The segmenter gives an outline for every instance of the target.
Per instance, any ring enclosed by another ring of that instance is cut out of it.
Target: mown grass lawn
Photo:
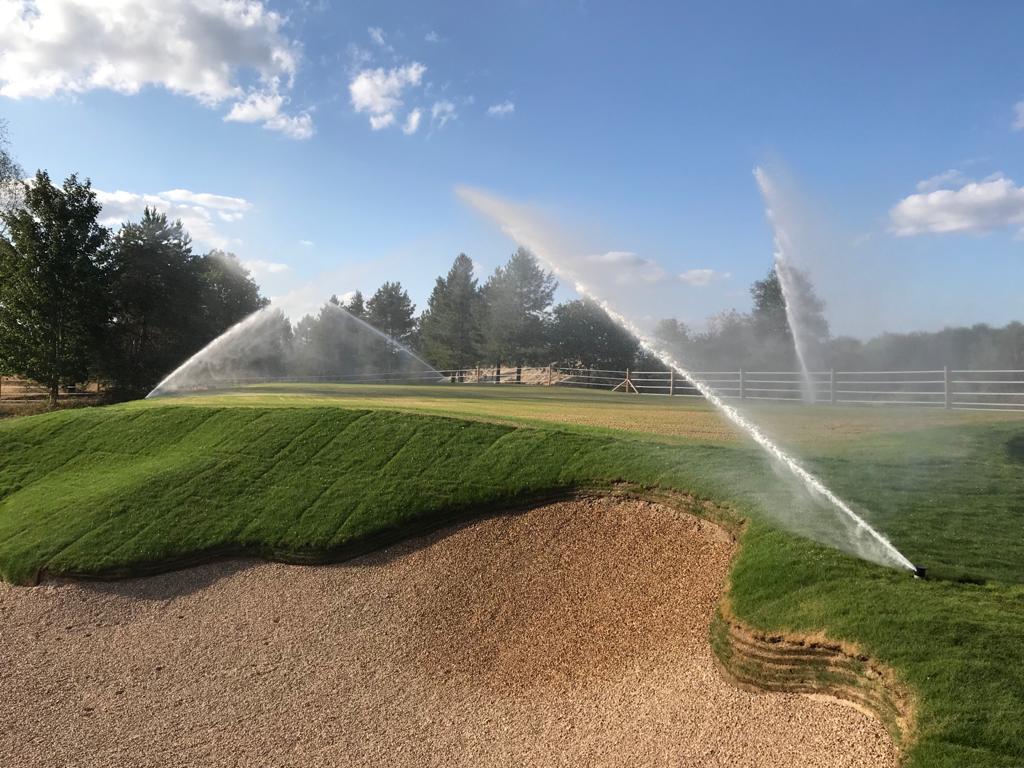
[[[916,581],[906,574],[860,561],[780,530],[764,512],[793,502],[759,452],[738,438],[700,403],[588,393],[503,388],[499,394],[458,386],[434,395],[426,388],[253,393],[221,398],[181,398],[0,421],[0,575],[11,581],[29,580],[37,572],[92,574],[139,572],[200,554],[246,550],[273,556],[317,557],[351,552],[485,509],[508,508],[560,492],[621,482],[684,491],[728,505],[750,521],[731,578],[731,601],[737,616],[759,628],[825,633],[849,641],[896,669],[919,695],[919,726],[908,763],[923,766],[1019,766],[1024,758],[1024,554],[1021,523],[1024,482],[1019,449],[1024,420],[983,415],[903,412],[886,415],[850,409],[766,409],[760,416],[837,489],[867,510],[908,556],[942,574],[986,582]]]

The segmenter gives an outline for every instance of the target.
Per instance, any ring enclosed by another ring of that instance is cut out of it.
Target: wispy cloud
[[[434,44],[441,42],[442,40],[441,36],[434,30],[430,30],[425,34],[424,39],[426,42]]]
[[[1024,189],[999,173],[979,181],[959,181],[959,188],[952,189],[944,188],[910,195],[897,203],[890,211],[891,231],[898,236],[909,236],[930,233],[984,233],[1009,227],[1024,226]]]
[[[116,226],[126,221],[140,219],[146,206],[164,213],[172,220],[180,219],[184,227],[196,242],[211,248],[223,249],[238,241],[219,230],[219,222],[231,224],[241,220],[252,207],[251,203],[243,198],[177,189],[156,193],[137,193],[120,190],[109,192],[96,189],[97,199],[102,206],[101,223],[107,226]]]
[[[301,245],[305,247],[312,247],[314,246],[314,242],[310,240],[305,239],[301,239],[297,242]]]
[[[1014,110],[1015,118],[1013,124],[1013,128],[1016,130],[1024,130],[1024,101],[1020,101],[1015,105]]]
[[[431,109],[431,115],[433,124],[438,128],[442,128],[449,122],[456,119],[458,117],[455,105],[450,100],[441,100],[434,103]]]
[[[490,106],[487,111],[487,114],[493,117],[505,117],[515,113],[515,104],[510,100]]]
[[[241,261],[242,265],[257,278],[289,272],[291,268],[289,264],[278,262],[273,262],[262,260]]]
[[[728,272],[722,272],[708,268],[698,268],[688,270],[678,275],[678,279],[685,284],[696,287],[704,287],[721,280],[728,279],[732,275]]]
[[[412,135],[418,130],[422,116],[422,110],[417,108],[410,111],[403,126],[403,132],[407,135]]]
[[[370,27],[367,31],[372,41],[380,47],[390,50],[390,47],[386,41],[384,33],[382,29],[378,27]]]
[[[308,113],[290,114],[284,111],[301,59],[301,44],[285,35],[286,19],[259,1],[213,3],[202,0],[164,0],[158,4],[143,0],[50,0],[32,4],[6,0],[0,3],[0,26],[3,30],[3,44],[0,48],[0,95],[16,99],[27,97],[49,98],[62,93],[77,94],[99,89],[137,95],[145,86],[158,86],[195,99],[209,108],[230,103],[227,120],[258,123],[297,139],[312,135],[312,120]]]
[[[952,186],[960,186],[968,181],[967,177],[960,171],[955,169],[950,169],[924,180],[920,181],[916,184],[916,189],[920,192],[930,192],[938,189],[949,188]]]

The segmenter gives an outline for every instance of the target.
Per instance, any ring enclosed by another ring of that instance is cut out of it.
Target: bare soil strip
[[[897,750],[880,722],[846,705],[801,695],[745,692],[722,680],[712,657],[708,628],[724,583],[734,544],[717,526],[650,502],[586,498],[472,523],[399,545],[342,565],[313,567],[234,561],[143,579],[110,583],[49,583],[30,588],[0,587],[0,765],[35,766],[759,766],[894,766]]]

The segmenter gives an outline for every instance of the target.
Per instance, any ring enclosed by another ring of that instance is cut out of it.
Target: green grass
[[[840,409],[762,409],[758,415],[834,486],[866,510],[911,558],[947,575],[967,574],[985,585],[946,580],[918,581],[783,532],[764,512],[794,504],[792,494],[776,478],[760,452],[740,440],[700,403],[586,393],[461,387],[373,392],[361,387],[298,393],[266,391],[216,398],[185,398],[57,413],[0,421],[0,575],[15,582],[30,579],[39,571],[96,575],[140,571],[203,554],[245,551],[296,558],[341,556],[488,508],[508,508],[579,487],[602,487],[619,481],[682,491],[721,502],[751,520],[730,578],[735,615],[757,628],[826,634],[851,642],[894,669],[920,697],[918,737],[907,757],[913,766],[1020,766],[1024,760],[1024,664],[1024,554],[1020,537],[1024,421],[983,415]]]

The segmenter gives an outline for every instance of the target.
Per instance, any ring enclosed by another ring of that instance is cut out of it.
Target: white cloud
[[[382,29],[378,27],[370,27],[367,31],[372,41],[380,47],[386,50],[391,50],[391,48],[386,41],[384,33]]]
[[[301,239],[297,242],[301,245],[305,247],[312,247],[314,246],[314,242],[310,240],[305,239]]]
[[[443,128],[448,122],[457,118],[457,114],[454,103],[445,99],[434,103],[431,109],[432,122],[436,123],[439,128]]]
[[[1015,116],[1013,127],[1016,130],[1024,130],[1024,100],[1016,104],[1014,108]]]
[[[653,283],[663,279],[666,275],[665,270],[656,262],[632,252],[624,251],[610,251],[605,253],[591,255],[586,260],[592,263],[602,265],[610,265],[615,276],[615,281],[620,284],[628,284],[640,282]]]
[[[964,232],[981,233],[1011,226],[1024,226],[1024,188],[1017,186],[1012,180],[995,174],[979,182],[967,182],[957,190],[943,189],[910,195],[899,202],[890,211],[893,233],[900,237],[928,233],[947,233]]]
[[[426,42],[435,44],[441,42],[441,37],[436,31],[432,30],[425,33],[424,39]]]
[[[731,274],[727,272],[720,272],[713,269],[705,268],[697,268],[688,270],[678,275],[679,280],[684,283],[696,287],[703,287],[717,281],[729,278]]]
[[[418,108],[410,112],[407,117],[402,131],[407,135],[412,135],[418,130],[422,116],[422,110]]]
[[[291,267],[287,264],[278,262],[271,262],[262,260],[241,261],[242,266],[252,273],[254,277],[264,277],[268,275],[278,274],[290,271]]]
[[[286,101],[285,97],[278,91],[279,87],[275,80],[267,90],[250,92],[245,99],[234,104],[223,120],[247,123],[262,123],[266,129],[283,133],[291,138],[300,139],[310,138],[314,132],[311,114],[306,112],[296,115],[288,115],[281,112]]]
[[[176,189],[153,194],[131,192],[120,190],[109,192],[96,189],[97,198],[103,208],[100,220],[105,226],[116,226],[126,221],[140,219],[145,208],[150,207],[166,214],[170,220],[180,219],[184,227],[197,243],[212,248],[226,248],[236,241],[222,233],[217,227],[218,220],[230,223],[239,221],[252,206],[250,202],[242,198],[206,193],[198,193],[183,189]]]
[[[284,35],[285,18],[267,8],[261,0],[232,0],[226,3],[203,0],[57,0],[0,0],[0,28],[4,32],[0,51],[0,95],[16,99],[26,97],[49,98],[61,93],[81,94],[98,88],[134,95],[147,86],[159,86],[212,107],[230,100],[232,120],[262,123],[299,139],[313,133],[309,114],[290,117],[279,112],[286,100],[274,101],[282,87],[291,89],[302,52],[298,43]],[[254,80],[259,84],[245,87],[242,82]]]
[[[370,117],[371,129],[378,130],[395,123],[396,113],[403,105],[403,93],[407,88],[419,86],[427,67],[417,62],[387,70],[381,68],[364,70],[355,75],[349,85],[351,103],[357,113],[367,113]]]
[[[493,105],[488,108],[487,113],[488,115],[496,117],[504,117],[513,114],[515,111],[515,104],[510,101],[505,101],[505,102]]]
[[[939,189],[949,188],[952,186],[959,186],[969,181],[964,174],[958,170],[954,169],[950,169],[917,183],[916,188],[919,192],[930,192]]]

